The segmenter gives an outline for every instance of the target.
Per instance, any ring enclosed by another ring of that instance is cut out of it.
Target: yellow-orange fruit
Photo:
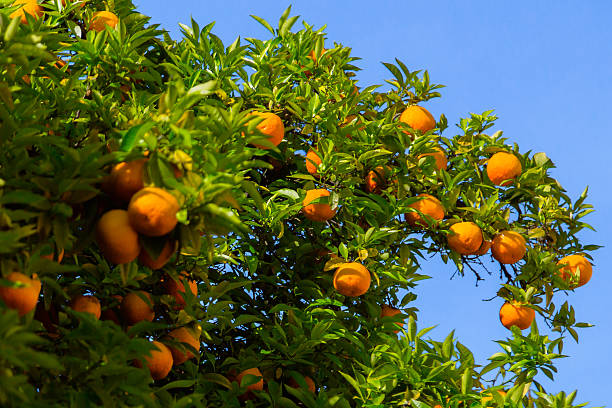
[[[7,307],[17,310],[20,316],[24,315],[35,309],[41,289],[41,283],[36,275],[29,277],[19,272],[10,272],[4,279],[24,286],[16,287],[0,286],[0,297]]]
[[[185,292],[185,287],[188,287],[193,296],[197,296],[198,290],[197,284],[194,280],[188,279],[188,275],[186,272],[182,272],[179,278],[178,282],[173,278],[169,276],[165,278],[163,283],[167,293],[173,296],[176,304],[175,309],[182,309],[185,305],[185,299],[182,297]]]
[[[488,240],[483,240],[483,241],[480,247],[474,254],[475,255],[480,256],[484,255],[488,252],[492,245],[492,241]]]
[[[306,196],[303,201],[303,212],[305,217],[313,221],[322,222],[328,221],[336,215],[336,211],[332,209],[330,204],[326,202],[312,203],[315,200],[324,197],[329,197],[331,193],[325,189],[313,189],[306,192]]]
[[[520,175],[522,171],[522,166],[518,158],[514,154],[505,152],[497,152],[488,161],[486,170],[489,178],[493,184],[501,186],[508,186],[512,184],[514,179]]]
[[[516,326],[520,329],[523,330],[530,327],[535,317],[535,310],[526,306],[520,304],[507,302],[502,305],[499,313],[501,324],[509,330],[512,326]]]
[[[15,6],[22,5],[22,7],[16,10],[10,14],[10,18],[21,17],[21,22],[26,25],[27,21],[26,14],[30,15],[36,19],[40,18],[44,12],[43,6],[39,5],[37,0],[15,0],[11,6]]]
[[[259,391],[263,390],[264,380],[263,382],[263,376],[259,368],[255,367],[256,368],[251,368],[244,370],[237,375],[236,380],[240,385],[244,376],[248,374],[259,377],[262,377],[259,381],[251,385],[247,386],[247,391]]]
[[[586,258],[580,255],[570,255],[565,257],[558,262],[558,265],[563,265],[559,272],[562,278],[566,281],[573,287],[579,287],[584,285],[592,278],[592,265]]]
[[[391,172],[391,168],[388,166],[377,166],[375,169],[370,171],[367,175],[365,179],[365,188],[368,193],[374,193],[379,194],[387,185],[387,180],[388,176]]]
[[[94,31],[101,32],[105,30],[108,25],[111,29],[115,29],[119,21],[118,16],[111,12],[107,11],[100,11],[93,13],[90,23],[89,29]]]
[[[481,393],[483,395],[481,401],[482,404],[486,404],[488,402],[493,400],[492,392],[488,390],[486,390]],[[502,396],[504,397],[508,394],[503,390],[498,390],[498,393]]]
[[[493,238],[491,249],[493,257],[502,264],[513,264],[522,259],[526,252],[526,242],[522,235],[514,231],[502,231]]]
[[[151,296],[148,292],[140,291],[138,292],[132,292],[127,294],[122,300],[120,308],[123,319],[129,325],[133,325],[144,320],[153,321],[155,314],[153,307],[153,301]],[[148,302],[143,299],[142,297],[147,298]]]
[[[153,345],[157,346],[157,350],[150,350],[150,355],[144,356],[145,363],[150,372],[151,376],[154,380],[159,380],[165,378],[171,370],[173,365],[173,358],[170,349],[164,344],[158,341],[153,341]],[[141,361],[135,360],[135,366],[142,367]]]
[[[446,170],[448,165],[447,157],[443,149],[439,147],[434,147],[435,152],[426,153],[418,155],[418,159],[425,157],[431,156],[434,158],[436,166],[438,170]]]
[[[400,116],[399,121],[408,124],[412,128],[420,131],[424,133],[433,129],[436,127],[436,122],[434,118],[428,110],[420,106],[416,105],[411,105],[404,110]]]
[[[101,306],[99,300],[95,296],[91,295],[77,295],[71,299],[70,307],[75,311],[79,312],[83,312],[92,314],[96,319],[99,319],[101,315]]]
[[[369,288],[371,283],[371,279],[370,272],[362,264],[355,262],[341,264],[333,275],[333,284],[335,289],[341,294],[348,297],[355,297],[365,294]]]
[[[137,258],[140,251],[140,245],[138,239],[138,234],[130,224],[127,211],[119,209],[115,209],[104,213],[97,223],[95,233],[96,241],[106,259],[115,264],[124,264],[132,261]]]
[[[271,112],[259,112],[255,111],[250,114],[265,118],[257,125],[257,129],[262,133],[268,137],[268,141],[275,146],[278,146],[282,141],[284,137],[284,132],[285,132],[283,123],[279,116]],[[269,149],[270,147],[254,143],[253,145],[261,149]]]
[[[168,238],[162,250],[156,259],[153,259],[149,254],[143,246],[140,253],[138,257],[139,261],[142,265],[146,266],[153,270],[161,269],[170,259],[175,252],[177,248],[177,241]]]
[[[447,237],[447,242],[450,249],[462,255],[467,255],[474,254],[481,246],[483,238],[481,229],[473,222],[461,222],[452,225],[450,228],[451,233]]]
[[[175,341],[180,343],[184,343],[198,351],[200,350],[200,342],[188,329],[184,327],[180,327],[171,331],[168,336]],[[178,365],[182,364],[187,360],[195,357],[193,353],[186,346],[185,349],[181,349],[173,347],[170,347],[174,362],[174,365]]]
[[[132,196],[127,210],[130,224],[138,233],[148,236],[160,236],[165,235],[174,229],[178,221],[176,215],[180,207],[176,198],[167,191],[160,188],[152,187],[145,187]]]
[[[307,154],[306,157],[306,168],[309,174],[314,175],[314,176],[318,175],[318,171],[317,170],[318,166],[322,163],[322,161],[320,157],[317,153],[317,152],[312,149],[310,149]]]
[[[131,161],[119,163],[113,167],[107,181],[107,185],[108,193],[116,200],[124,202],[129,202],[133,195],[140,190],[144,188],[144,166],[148,159],[147,158],[143,158]]]
[[[435,220],[440,221],[444,218],[445,214],[444,209],[440,201],[434,196],[427,194],[421,194],[418,196],[423,198],[409,205],[409,207],[419,211],[423,214],[430,217]],[[405,214],[406,220],[412,227],[419,226],[426,227],[427,223],[418,212],[410,212]]]
[[[316,387],[314,382],[312,378],[308,376],[304,375],[303,377],[308,389],[311,393],[315,393],[316,391]],[[294,378],[290,378],[288,385],[293,388],[301,388],[299,384]]]
[[[388,305],[383,305],[381,308],[381,318],[384,317],[394,316],[403,313],[398,309]],[[403,326],[405,324],[403,323],[394,323],[399,326]],[[399,330],[398,330],[394,330],[394,333],[398,334]]]

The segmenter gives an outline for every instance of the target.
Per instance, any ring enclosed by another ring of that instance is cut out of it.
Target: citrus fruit
[[[309,173],[314,176],[318,175],[318,171],[317,170],[318,166],[322,163],[322,161],[320,157],[315,150],[311,149],[307,152],[306,159],[306,168],[308,172]]]
[[[388,305],[383,305],[381,308],[381,318],[387,317],[391,317],[403,313],[398,309]],[[403,326],[403,323],[394,323],[399,326]],[[394,330],[394,333],[398,334],[399,330],[398,330]]]
[[[440,221],[444,218],[445,214],[444,209],[440,201],[434,196],[427,194],[421,194],[417,196],[422,198],[408,206],[418,211],[409,212],[405,214],[406,220],[410,226],[414,227],[416,226],[425,227],[428,225],[419,212],[435,220]]]
[[[522,235],[514,231],[502,231],[495,236],[492,241],[491,250],[493,257],[502,264],[513,264],[522,259],[526,252],[526,242]]]
[[[447,237],[447,242],[450,249],[462,255],[467,255],[474,254],[481,246],[483,238],[481,229],[473,222],[460,222],[452,225],[450,228],[451,233]]]
[[[439,170],[446,170],[448,165],[447,157],[443,149],[438,146],[434,148],[434,152],[420,154],[417,158],[419,159],[430,156],[434,158],[436,167]]]
[[[481,394],[483,395],[481,400],[482,404],[486,404],[488,402],[493,400],[492,392],[489,390],[484,390]],[[503,397],[505,397],[507,393],[503,390],[498,390],[497,392]]]
[[[268,136],[268,140],[272,145],[277,146],[281,143],[284,137],[284,132],[285,132],[283,123],[279,116],[271,112],[257,112],[257,111],[250,114],[265,118],[257,126],[258,130],[265,135]],[[263,149],[269,149],[270,147],[253,143],[254,146]]]
[[[329,197],[331,193],[325,189],[314,189],[306,191],[306,196],[303,201],[303,208],[302,210],[306,218],[318,222],[325,222],[335,217],[336,211],[332,209],[330,204],[323,199],[322,202],[312,203],[312,201],[325,197]]]
[[[516,303],[505,302],[502,306],[499,313],[501,324],[509,330],[512,326],[516,326],[520,329],[523,330],[530,327],[535,317],[535,310],[524,305]]]
[[[119,19],[114,13],[107,11],[100,11],[93,13],[90,23],[89,29],[94,31],[101,32],[105,30],[107,26],[113,29],[118,25]]]
[[[374,169],[370,171],[367,175],[365,179],[365,188],[368,193],[374,193],[379,194],[386,187],[387,183],[387,179],[392,169],[388,166],[379,166]]]
[[[486,254],[488,252],[492,245],[492,241],[488,240],[483,240],[483,241],[480,247],[473,255],[481,256]]]
[[[348,297],[354,297],[362,295],[367,292],[370,286],[371,280],[370,272],[362,264],[355,262],[341,264],[336,270],[333,277],[333,284],[335,289],[341,294]]]
[[[139,262],[143,265],[148,267],[153,270],[161,269],[170,259],[176,251],[178,242],[172,239],[167,239],[162,250],[156,259],[153,259],[149,254],[143,246],[138,257]]]
[[[71,300],[70,307],[75,311],[89,313],[97,319],[99,319],[101,315],[101,306],[99,300],[95,296],[91,295],[76,295]]]
[[[262,374],[258,367],[254,367],[256,368],[251,368],[244,370],[237,375],[236,380],[239,384],[242,384],[242,379],[247,375],[252,375],[257,377],[261,377],[258,382],[247,386],[247,391],[259,391],[263,390],[264,383]]]
[[[119,209],[115,209],[104,213],[97,223],[95,233],[96,241],[106,259],[110,262],[116,264],[124,264],[132,261],[137,258],[140,251],[140,246],[137,233],[130,224],[127,211]]]
[[[493,184],[500,186],[508,186],[512,184],[514,179],[520,175],[522,171],[522,166],[518,158],[514,154],[505,152],[497,152],[488,160],[486,170],[489,178]]]
[[[178,221],[176,215],[180,207],[176,198],[171,194],[165,190],[155,187],[145,187],[132,196],[127,211],[131,226],[138,232],[146,236],[160,236],[165,235],[174,229]]]
[[[315,393],[316,391],[316,387],[314,382],[311,377],[304,375],[303,377],[306,384],[307,388],[311,393]],[[288,385],[293,388],[301,388],[301,387],[297,381],[296,381],[293,377],[289,379]]]
[[[185,304],[185,300],[182,294],[186,293],[185,292],[185,287],[188,287],[193,296],[197,296],[198,289],[197,284],[194,280],[188,279],[188,275],[186,272],[182,272],[179,278],[178,282],[173,278],[169,276],[164,279],[163,283],[167,293],[173,296],[176,304],[175,309],[180,309],[184,308]]]
[[[153,307],[153,301],[151,296],[149,293],[142,291],[130,292],[122,299],[120,308],[121,314],[125,322],[129,325],[133,325],[144,320],[153,321],[155,314]],[[148,301],[143,300],[148,298]]]
[[[200,351],[200,342],[186,327],[181,327],[171,331],[168,336],[175,341],[180,343],[184,343],[197,351]],[[170,350],[174,360],[174,365],[179,365],[190,359],[195,357],[190,348],[186,347],[180,349],[170,346]]]
[[[36,275],[29,277],[19,272],[10,272],[4,279],[8,280],[19,285],[16,287],[0,286],[0,297],[7,307],[17,310],[20,316],[24,315],[35,309],[41,289],[41,283]]]
[[[559,271],[561,277],[573,287],[579,287],[584,285],[592,278],[592,265],[584,256],[578,255],[570,255],[561,259],[557,264],[563,266]]]
[[[39,5],[37,0],[15,0],[11,6],[15,6],[22,5],[22,7],[16,10],[10,14],[10,18],[21,17],[21,22],[26,25],[27,21],[26,14],[30,15],[36,19],[40,18],[43,14],[44,11],[41,5]]]
[[[145,364],[149,370],[152,378],[155,380],[159,380],[165,378],[171,370],[173,365],[173,359],[169,347],[158,341],[152,341],[153,345],[157,348],[149,351],[150,354],[144,356]],[[135,360],[135,365],[142,368],[142,364],[139,360]]]
[[[117,164],[113,167],[109,176],[106,182],[108,193],[116,200],[122,202],[129,202],[133,195],[144,187],[144,168],[145,164],[148,160],[147,158],[143,158],[127,162],[122,162]]]
[[[399,121],[407,124],[413,129],[418,130],[424,133],[430,131],[436,127],[436,122],[434,118],[428,110],[420,106],[416,105],[411,105],[404,110],[400,116]]]

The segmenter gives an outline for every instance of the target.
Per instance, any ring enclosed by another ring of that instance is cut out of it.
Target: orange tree
[[[583,195],[574,202],[548,173],[554,164],[542,153],[524,152],[492,129],[496,117],[489,111],[460,120],[456,128],[449,128],[443,114],[436,119],[427,109],[427,100],[441,96],[425,71],[411,71],[400,61],[385,65],[392,75],[387,92],[376,86],[357,86],[355,58],[348,47],[326,41],[323,29],[292,30],[297,18],[285,11],[276,28],[254,16],[270,33],[268,40],[250,38],[226,46],[211,31],[213,24],[182,26],[183,39],[177,41],[136,11],[130,0],[48,1],[4,1],[0,19],[0,406],[259,406],[308,407],[449,406],[573,407],[574,394],[548,395],[538,380],[553,376],[567,334],[577,339],[574,309],[556,295],[587,283],[592,271],[589,253],[597,248],[576,239],[590,210]],[[452,334],[441,341],[425,338],[428,328],[417,329],[415,301],[422,261],[434,254],[460,271],[484,278],[483,260],[492,256],[498,264],[500,319],[511,337],[499,341],[502,350],[481,364]],[[539,334],[546,325],[555,336]]]

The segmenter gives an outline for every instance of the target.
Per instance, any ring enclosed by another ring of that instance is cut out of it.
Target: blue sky
[[[597,211],[584,219],[598,230],[582,234],[583,241],[606,246],[595,253],[593,278],[589,283],[569,295],[570,303],[575,307],[578,320],[591,322],[596,327],[579,330],[580,344],[567,339],[564,350],[569,357],[557,363],[559,371],[553,384],[540,378],[551,392],[579,390],[576,402],[590,402],[589,406],[606,406],[612,355],[608,350],[610,344],[612,299],[608,290],[612,286],[610,250],[612,230],[610,195],[610,147],[612,108],[612,29],[609,19],[612,14],[612,1],[532,1],[526,2],[454,1],[350,1],[293,1],[292,15],[298,15],[315,27],[327,25],[327,46],[337,42],[352,48],[353,55],[363,58],[357,64],[363,69],[358,75],[359,85],[382,84],[391,76],[381,63],[400,59],[412,70],[427,69],[433,82],[446,85],[440,98],[428,102],[426,106],[437,117],[444,112],[452,126],[470,113],[494,109],[499,117],[495,130],[502,130],[511,141],[519,144],[521,151],[545,152],[557,166],[552,172],[574,200],[589,185],[589,201]],[[472,277],[450,279],[455,269],[438,262],[424,264],[424,272],[434,278],[422,283],[417,290],[420,327],[439,325],[430,335],[441,340],[454,328],[460,341],[472,350],[481,364],[499,348],[492,340],[505,338],[508,332],[499,324],[498,313],[501,301],[481,301],[493,297],[500,284],[495,274],[476,288]],[[229,45],[237,36],[267,38],[269,34],[248,16],[254,14],[266,19],[274,26],[289,3],[274,1],[135,0],[141,12],[179,38],[178,22],[189,24],[191,15],[201,26],[216,20],[213,32]]]

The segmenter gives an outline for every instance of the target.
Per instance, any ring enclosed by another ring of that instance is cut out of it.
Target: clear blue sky
[[[521,146],[521,153],[545,151],[557,166],[552,173],[575,200],[587,184],[590,189],[589,201],[597,211],[584,219],[598,230],[581,236],[587,242],[606,246],[596,252],[593,277],[590,283],[570,294],[569,300],[576,309],[577,319],[595,324],[593,328],[579,330],[580,344],[567,339],[564,353],[570,356],[557,364],[559,371],[554,384],[539,378],[551,392],[578,390],[577,402],[590,402],[589,406],[607,405],[612,358],[610,350],[612,296],[610,296],[612,262],[610,251],[612,230],[610,142],[606,143],[612,136],[612,70],[612,2],[604,0],[495,2],[487,1],[333,1],[310,0],[293,2],[292,12],[316,27],[327,25],[327,46],[337,42],[353,48],[353,55],[360,57],[359,85],[382,84],[391,76],[381,64],[399,58],[412,70],[427,69],[433,82],[445,84],[441,98],[427,102],[427,108],[437,117],[443,112],[453,125],[470,113],[494,109],[500,118],[495,128]],[[439,325],[430,336],[441,340],[454,328],[458,338],[473,351],[481,364],[499,348],[492,340],[505,338],[508,332],[499,323],[497,314],[502,301],[482,302],[494,295],[500,284],[495,274],[476,288],[472,277],[450,279],[454,268],[432,261],[423,271],[434,277],[417,288],[420,327]],[[214,31],[228,46],[237,36],[267,38],[269,34],[248,16],[253,13],[268,20],[274,26],[289,3],[273,1],[136,0],[139,10],[179,39],[178,22],[189,23],[191,15],[201,26],[216,20]]]

